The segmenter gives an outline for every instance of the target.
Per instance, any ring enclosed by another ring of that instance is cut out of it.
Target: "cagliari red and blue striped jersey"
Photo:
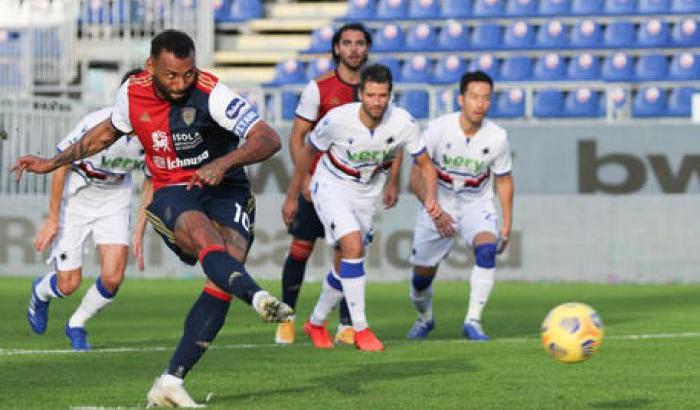
[[[118,92],[111,120],[114,127],[121,132],[136,134],[145,150],[146,165],[152,176],[154,188],[187,183],[198,168],[238,148],[249,131],[260,118],[247,101],[223,84],[212,74],[200,70],[189,97],[180,102],[171,102],[158,96],[151,75],[145,71],[126,81]],[[247,188],[249,183],[243,167],[237,167],[228,170],[221,184]]]

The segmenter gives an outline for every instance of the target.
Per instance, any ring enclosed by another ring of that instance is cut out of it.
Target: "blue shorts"
[[[183,262],[190,265],[196,265],[199,255],[188,255],[175,244],[174,232],[177,219],[184,212],[193,210],[202,212],[220,225],[233,229],[248,241],[248,250],[252,244],[254,237],[255,200],[249,190],[238,187],[219,186],[193,187],[188,191],[184,185],[162,187],[155,192],[151,204],[147,207],[146,216],[156,230],[164,240],[167,246],[176,253]]]
[[[319,219],[313,204],[312,202],[306,200],[303,195],[300,194],[298,198],[298,207],[297,212],[290,226],[288,231],[294,238],[314,242],[316,239],[325,237],[325,233],[323,225]]]

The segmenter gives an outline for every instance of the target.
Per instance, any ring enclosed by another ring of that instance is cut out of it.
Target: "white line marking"
[[[171,346],[130,347],[94,349],[87,352],[74,352],[68,349],[0,349],[0,356],[46,355],[80,354],[84,355],[110,353],[118,354],[123,353],[148,352],[171,351],[175,348],[175,344]],[[689,338],[700,337],[700,332],[684,332],[682,333],[670,333],[627,335],[606,335],[603,340],[633,340]],[[397,340],[384,340],[385,343],[391,345],[407,345],[425,343],[474,343],[465,339],[440,339],[434,340],[428,339],[419,341]],[[211,346],[210,349],[245,349],[268,348],[291,348],[290,346],[280,345],[272,343],[270,344],[249,344],[215,345]],[[534,335],[529,337],[520,337],[493,339],[487,343],[510,343],[537,342],[540,338]],[[295,343],[295,346],[311,346],[311,343]],[[86,407],[85,409],[92,409],[92,407]]]

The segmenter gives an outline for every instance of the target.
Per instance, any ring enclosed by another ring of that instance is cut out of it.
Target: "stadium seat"
[[[638,30],[637,39],[637,45],[647,47],[661,47],[669,45],[669,38],[670,36],[668,24],[657,19],[652,19],[640,26]]]
[[[424,19],[436,19],[440,18],[440,6],[438,0],[412,0],[410,4],[408,14],[409,18]]]
[[[116,23],[124,23],[127,19],[127,8],[132,6],[130,0],[118,0],[114,1],[102,0],[93,0],[83,3],[79,9],[78,20],[78,24],[93,24]],[[132,18],[136,16],[135,8],[137,3],[134,4],[131,10]]]
[[[9,88],[14,88],[22,86],[22,75],[17,65],[13,64],[0,64],[0,87]]]
[[[549,89],[535,92],[533,104],[533,115],[538,118],[555,117],[561,117],[564,113],[564,99],[563,92],[559,90]]]
[[[264,12],[263,5],[261,0],[231,0],[230,11],[228,21],[236,22],[237,21],[246,21],[252,19],[263,17]]]
[[[689,52],[682,52],[682,53],[674,55],[671,62],[669,70],[669,79],[674,80],[700,80],[700,57]]]
[[[494,80],[499,78],[500,68],[500,63],[493,55],[486,53],[483,54],[480,54],[478,58],[471,61],[469,67],[469,71],[481,71],[489,75]]]
[[[388,67],[392,73],[392,77],[394,82],[398,82],[402,81],[401,74],[401,65],[400,61],[396,58],[392,57],[384,57],[377,60],[376,59],[376,63],[384,65]]]
[[[514,118],[523,117],[525,113],[525,99],[523,90],[519,88],[514,88],[499,93],[494,97],[495,103],[488,115],[498,118]]]
[[[570,80],[598,80],[600,77],[600,59],[589,53],[582,53],[571,59],[569,63],[567,75]]]
[[[401,81],[406,82],[429,82],[431,75],[431,65],[429,61],[425,56],[419,54],[414,56],[409,60],[404,62],[401,74]]]
[[[58,58],[60,56],[62,48],[61,43],[61,39],[59,38],[59,34],[55,29],[49,28],[44,29],[35,29],[31,34],[32,46],[33,52],[35,57],[39,58],[54,57]]]
[[[575,25],[572,31],[571,38],[571,46],[576,47],[597,48],[603,43],[603,34],[601,28],[594,20],[586,19]]]
[[[455,55],[449,55],[439,59],[436,63],[435,71],[433,79],[433,82],[441,84],[454,83],[458,83],[466,68],[466,64],[462,59]]]
[[[403,30],[397,25],[392,23],[383,26],[375,36],[372,47],[373,51],[399,51],[403,50],[405,42]]]
[[[22,45],[20,39],[20,33],[18,32],[4,30],[0,30],[0,56],[5,57],[19,57],[22,52]]]
[[[287,59],[277,64],[275,70],[275,75],[272,84],[278,85],[289,84],[299,84],[305,82],[306,77],[303,63],[294,59]]]
[[[674,13],[700,13],[700,3],[696,0],[672,0],[671,5],[671,11]]]
[[[553,80],[558,81],[566,79],[566,65],[564,59],[556,53],[549,53],[538,58],[535,64],[533,75],[534,80]]]
[[[556,16],[566,16],[570,14],[570,0],[540,0],[539,9],[539,15]]]
[[[214,11],[214,22],[222,22],[227,21],[230,10],[230,0],[212,0],[212,7]]]
[[[424,119],[429,117],[429,96],[427,91],[413,89],[415,90],[407,90],[400,93],[398,104],[399,106],[407,110],[415,119]]]
[[[298,104],[300,98],[300,94],[296,92],[290,91],[285,91],[281,93],[282,107],[282,118],[285,120],[291,120],[295,118],[295,111]]]
[[[473,8],[472,12],[473,16],[478,17],[496,17],[503,16],[505,11],[505,0],[474,0]]]
[[[316,61],[309,62],[308,66],[306,70],[306,81],[310,81],[334,68],[331,58],[325,56],[314,60]]]
[[[614,111],[618,112],[624,110],[628,100],[627,92],[621,87],[616,87],[607,91],[610,93],[610,98],[612,101],[612,107]]]
[[[509,25],[506,29],[504,39],[504,45],[509,48],[533,48],[535,41],[535,32],[534,27],[530,26],[527,22],[520,20]]]
[[[508,0],[506,7],[506,15],[511,16],[536,16],[538,11],[537,7],[539,3],[535,0]]]
[[[377,7],[376,18],[381,19],[386,19],[390,20],[403,19],[407,18],[408,14],[408,0],[380,0]]]
[[[461,23],[455,20],[448,20],[441,30],[438,37],[438,48],[442,50],[449,51],[466,50],[469,46],[469,32]]]
[[[670,12],[670,0],[639,0],[638,7],[638,12],[642,14],[665,14]]]
[[[628,21],[617,21],[608,24],[605,28],[604,33],[604,45],[610,47],[627,47],[634,46],[636,42],[636,30],[634,24]]]
[[[696,20],[692,19],[686,19],[681,22],[675,24],[672,33],[672,44],[678,46],[700,46],[700,29]]]
[[[691,114],[692,97],[697,91],[692,87],[679,87],[671,90],[668,100],[667,115],[672,116],[682,116],[689,117]]]
[[[436,48],[437,36],[436,29],[427,23],[419,23],[411,29],[408,33],[405,46],[405,50],[410,51],[424,51],[431,50]]]
[[[564,104],[564,115],[568,117],[599,117],[604,115],[604,108],[601,103],[601,97],[599,91],[593,91],[588,88],[581,88],[577,90],[568,92]]]
[[[479,49],[485,49],[502,48],[502,29],[500,25],[489,23],[475,25],[470,41],[472,48]]]
[[[560,20],[554,19],[545,24],[547,25],[540,26],[537,35],[537,46],[545,48],[554,48],[565,47],[568,43],[566,28],[561,22]]]
[[[458,102],[459,91],[452,87],[440,91],[438,97],[438,111],[441,113],[446,113],[453,112],[459,109]]]
[[[654,80],[664,80],[668,74],[668,66],[669,64],[666,56],[658,54],[640,55],[635,66],[635,76],[637,80],[645,81]]]
[[[657,87],[648,87],[639,89],[633,97],[632,106],[632,117],[658,117],[666,114],[667,106],[666,95],[664,90]]]
[[[601,15],[605,12],[605,7],[604,0],[572,0],[571,7],[571,14],[576,15]]]
[[[313,31],[311,38],[311,44],[308,50],[309,52],[318,53],[327,52],[331,49],[331,44],[334,33],[333,26],[323,26]]]
[[[632,0],[607,0],[605,3],[605,12],[608,14],[636,14],[636,1]]]
[[[602,69],[602,78],[607,81],[631,81],[634,77],[634,67],[632,59],[625,52],[619,52],[605,58]]]
[[[362,21],[360,20],[370,20],[375,18],[376,12],[376,5],[375,0],[350,0],[348,3],[348,10],[346,14],[347,19]]]
[[[444,0],[442,6],[441,10],[441,14],[443,18],[463,18],[471,16],[472,4],[472,0]]]
[[[502,66],[501,65],[500,79],[504,81],[521,81],[530,80],[532,77],[533,66],[531,58],[527,56],[512,56],[505,59]]]

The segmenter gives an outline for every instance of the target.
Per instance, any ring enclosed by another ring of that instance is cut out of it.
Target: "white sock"
[[[416,290],[412,285],[410,291],[410,298],[412,302],[418,313],[419,317],[422,322],[426,323],[433,320],[432,302],[433,300],[433,288],[431,284],[429,287],[421,291]]]
[[[489,296],[494,284],[495,268],[483,268],[475,265],[470,280],[470,294],[468,311],[465,319],[465,323],[471,320],[480,321],[481,317],[482,311],[488,300]]]
[[[114,295],[110,293],[100,285],[96,281],[88,290],[84,296],[79,306],[70,318],[68,324],[69,327],[84,327],[86,322],[99,311],[112,302]]]
[[[323,281],[321,293],[309,320],[314,326],[321,326],[329,314],[336,306],[342,298],[344,293],[336,288],[340,282],[340,280],[335,273],[331,270]],[[336,287],[330,283],[332,281]]]
[[[260,290],[255,293],[252,298],[251,303],[252,307],[259,313],[261,313],[262,308],[259,303],[261,303],[263,298],[270,296],[269,292],[268,292],[264,290]]]
[[[363,265],[364,258],[359,259],[343,259],[341,262],[341,280],[343,288],[343,293],[347,302],[350,314],[353,324],[353,329],[357,332],[367,329],[368,325],[365,310],[365,288],[366,278]]]
[[[52,298],[61,298],[65,296],[60,293],[57,283],[58,279],[55,272],[46,273],[38,284],[35,289],[37,296],[41,301],[45,302]]]
[[[184,380],[173,375],[169,374],[165,374],[161,375],[161,384],[164,386],[182,385]]]

